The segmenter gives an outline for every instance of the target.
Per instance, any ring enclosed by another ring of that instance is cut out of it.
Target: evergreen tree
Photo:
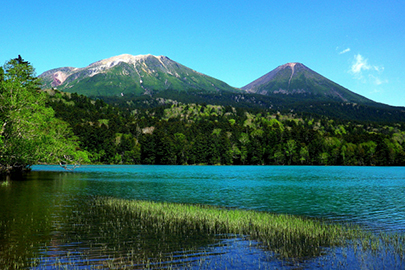
[[[27,170],[31,165],[39,163],[57,163],[62,162],[63,164],[80,161],[88,161],[87,154],[81,151],[76,151],[78,144],[71,131],[68,124],[54,117],[54,113],[53,109],[46,106],[47,95],[39,90],[40,81],[35,75],[34,69],[30,63],[24,60],[20,57],[8,61],[0,70],[0,171],[5,172]]]

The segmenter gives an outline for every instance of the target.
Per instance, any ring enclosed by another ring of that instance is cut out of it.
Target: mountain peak
[[[303,64],[299,62],[289,62],[291,63],[287,63],[278,67],[277,69],[284,69],[289,68],[293,70],[296,69],[301,68],[308,69],[308,70],[310,69]]]
[[[308,98],[310,97],[319,100],[332,100],[345,102],[364,103],[372,102],[366,98],[356,94],[326,78],[302,64],[297,62],[291,62],[280,66],[242,88],[244,90],[250,93],[256,93],[266,95],[291,95],[304,98]]]
[[[83,68],[63,68],[53,69],[40,75],[44,83],[43,88],[56,88],[68,92],[74,92],[91,96],[122,96],[128,94],[134,95],[149,94],[153,92],[164,91],[170,89],[182,90],[195,89],[211,92],[224,91],[229,91],[233,92],[238,90],[221,81],[197,72],[174,61],[165,56],[155,56],[150,54],[140,55],[121,54],[95,62]]]
[[[272,81],[276,79],[276,77],[279,77],[281,73],[285,73],[288,74],[289,78],[288,80],[290,84],[293,77],[295,73],[296,68],[300,68],[303,67],[307,69],[303,64],[296,62],[290,62],[279,66],[273,70],[254,81],[247,85],[241,88],[242,89],[248,92],[254,93],[267,94],[268,94],[268,91],[258,91],[256,87],[260,87],[270,81]]]
[[[101,65],[105,65],[111,67],[115,66],[121,62],[129,63],[133,64],[141,60],[145,60],[150,57],[159,58],[159,57],[150,54],[142,55],[136,55],[136,56],[128,54],[120,54],[122,55],[115,56],[105,59],[96,62],[90,65],[90,66]]]
[[[282,68],[286,68],[287,67],[294,68],[296,64],[300,64],[301,63],[293,62],[289,62],[291,63],[287,63],[279,67]]]

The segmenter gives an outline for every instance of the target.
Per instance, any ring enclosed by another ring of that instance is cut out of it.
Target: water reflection
[[[387,230],[405,230],[405,168],[371,167],[308,167],[292,166],[288,167],[276,166],[151,166],[84,166],[75,171],[69,178],[86,183],[86,189],[77,191],[82,195],[95,195],[110,196],[131,199],[208,204],[273,212],[327,218],[364,224],[372,228]],[[57,167],[38,167],[39,170],[44,168],[58,170],[62,170]]]
[[[215,263],[229,268],[241,265],[240,269],[256,268],[258,261],[270,268],[288,267],[297,263],[280,260],[269,250],[264,251],[260,244],[239,236],[226,237],[215,235],[203,235],[190,231],[179,235],[145,229],[128,217],[114,218],[93,205],[92,201],[97,195],[131,199],[208,204],[221,206],[326,218],[363,224],[374,230],[405,231],[405,168],[313,167],[284,167],[270,166],[266,167],[144,166],[84,166],[73,172],[65,172],[56,166],[37,166],[32,173],[17,181],[9,181],[5,184],[0,183],[0,265],[8,265],[13,269],[36,263],[41,266],[72,263],[76,265],[104,265],[120,263],[143,266],[147,263],[169,262],[192,268],[202,266],[209,268]],[[313,266],[323,260],[323,256],[298,262]],[[145,258],[152,258],[149,262],[145,262]]]

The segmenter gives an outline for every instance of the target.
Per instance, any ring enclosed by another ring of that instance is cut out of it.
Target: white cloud
[[[379,85],[383,84],[388,83],[388,80],[384,79],[386,80],[384,80],[378,77],[371,75],[369,75],[369,77],[371,80],[375,85]]]
[[[370,83],[376,86],[378,86],[382,84],[388,83],[388,80],[384,79],[381,79],[380,75],[384,71],[384,67],[382,66],[369,65],[368,59],[364,58],[362,55],[358,54],[356,55],[355,55],[351,66],[349,72],[354,75],[355,78],[359,80],[363,83]],[[364,74],[365,76],[362,75]]]
[[[379,72],[383,72],[384,71],[384,67],[382,66],[383,67],[373,66],[374,69]]]
[[[383,82],[380,78],[376,77],[374,79],[374,83],[377,85],[381,85]]]
[[[351,72],[356,75],[360,75],[362,71],[363,70],[367,70],[371,69],[371,67],[368,63],[368,59],[363,58],[360,54],[355,55],[355,58],[351,67]]]
[[[339,53],[339,54],[343,54],[351,51],[351,50],[352,49],[348,48],[340,52]]]

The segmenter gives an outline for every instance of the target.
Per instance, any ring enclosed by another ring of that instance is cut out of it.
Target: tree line
[[[393,123],[346,121],[335,118],[311,114],[283,113],[268,109],[192,103],[183,103],[167,98],[160,97],[153,100],[154,106],[150,106],[151,99],[138,100],[137,107],[129,99],[124,103],[109,104],[101,99],[91,99],[82,95],[65,93],[50,89],[45,91],[40,89],[41,84],[31,64],[19,56],[0,67],[0,172],[22,171],[35,164],[59,164],[63,165],[83,163],[100,164],[161,164],[182,165],[186,164],[235,165],[336,165],[401,166],[405,165],[405,123]]]
[[[281,114],[267,110],[251,110],[226,106],[199,104],[185,104],[170,100],[161,100],[161,105],[153,108],[140,108],[132,110],[127,107],[123,108],[114,107],[101,100],[92,100],[76,94],[68,94],[52,91],[50,103],[56,112],[56,116],[71,124],[74,133],[79,139],[81,148],[89,152],[92,163],[131,164],[170,164],[177,165],[190,164],[253,165],[367,165],[384,166],[405,165],[405,123],[387,125],[373,122],[351,122],[323,117],[316,117],[309,115]]]

